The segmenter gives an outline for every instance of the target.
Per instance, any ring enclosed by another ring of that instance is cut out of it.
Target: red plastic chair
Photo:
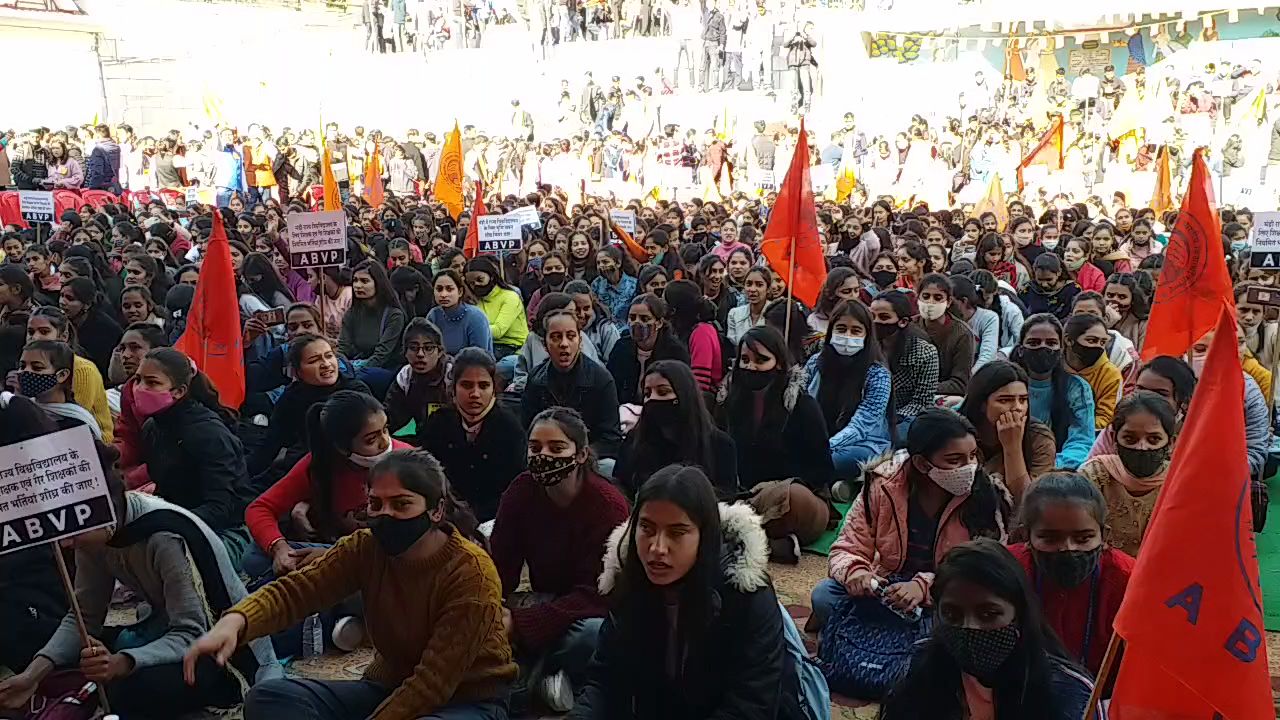
[[[323,207],[324,195],[324,185],[313,185],[311,188],[312,202],[311,209],[314,211],[321,209]]]
[[[155,198],[149,190],[143,190],[138,192],[126,193],[128,196],[127,201],[132,208],[141,208],[145,207],[152,202]]]
[[[108,191],[102,190],[84,190],[81,194],[84,202],[97,208],[101,208],[109,204],[113,204],[117,202],[119,198]]]
[[[21,228],[25,229],[29,227],[25,220],[22,219],[20,208],[20,197],[16,191],[9,191],[5,192],[0,192],[0,225],[16,225]]]
[[[77,213],[83,202],[83,198],[79,191],[68,189],[59,189],[54,191],[55,211],[55,221],[56,223],[67,209]]]
[[[164,188],[158,191],[159,194],[166,207],[175,208],[186,208],[186,199],[185,192],[173,189]]]

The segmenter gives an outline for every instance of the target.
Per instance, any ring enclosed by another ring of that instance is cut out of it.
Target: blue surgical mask
[[[830,347],[838,354],[845,357],[852,357],[863,350],[865,343],[865,338],[845,335],[832,335],[830,339]]]

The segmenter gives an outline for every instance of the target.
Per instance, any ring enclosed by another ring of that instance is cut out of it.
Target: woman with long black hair
[[[525,434],[518,417],[495,400],[501,391],[495,361],[486,351],[478,348],[466,348],[454,358],[448,381],[452,403],[433,412],[417,427],[417,443],[440,461],[458,496],[469,504],[479,521],[486,522],[495,518],[501,495],[511,481],[525,469]]]
[[[1106,306],[1104,318],[1108,328],[1118,332],[1133,343],[1134,347],[1140,350],[1145,340],[1147,323],[1150,312],[1149,300],[1146,292],[1141,288],[1135,275],[1128,273],[1114,273],[1108,277],[1104,295]]]
[[[706,392],[715,393],[724,379],[725,354],[731,352],[731,348],[722,347],[720,336],[715,327],[715,308],[693,281],[679,280],[668,284],[663,297],[670,311],[669,322],[676,338],[688,349],[691,366],[702,390]]]
[[[686,363],[663,359],[646,366],[642,381],[643,411],[636,426],[628,435],[615,469],[614,479],[629,497],[634,496],[647,479],[658,470],[673,463],[698,466],[711,478],[718,497],[729,500],[739,493],[736,450],[733,440],[714,424],[693,374]]]
[[[294,297],[281,279],[274,265],[268,256],[260,253],[251,253],[245,257],[241,270],[241,275],[247,288],[268,308],[282,308],[287,307],[294,302]]]
[[[841,302],[857,298],[860,287],[860,280],[855,269],[846,267],[835,267],[828,273],[818,297],[817,305],[807,319],[808,327],[816,333],[825,334],[834,309]]]
[[[725,261],[713,254],[707,254],[702,257],[698,264],[694,278],[699,286],[705,299],[715,308],[714,318],[720,328],[728,328],[728,314],[731,309],[742,305],[745,301],[742,295],[726,283],[727,267]]]
[[[767,571],[764,533],[758,517],[743,505],[718,505],[714,488],[700,468],[674,465],[659,470],[640,488],[629,520],[610,536],[599,586],[612,608],[600,631],[596,651],[569,720],[668,720],[722,717],[738,720],[800,720],[795,666],[784,649],[783,621]]]
[[[1000,542],[985,537],[953,548],[939,565],[931,590],[937,621],[930,640],[915,656],[910,670],[881,707],[884,720],[906,720],[918,718],[1037,718],[1045,720],[1076,720],[1084,715],[1094,686],[1088,674],[1074,664],[1041,613],[1040,604],[1021,565]]]
[[[938,349],[932,344],[923,330],[911,323],[914,312],[910,297],[897,290],[887,290],[876,296],[870,307],[874,328],[874,335],[893,377],[893,399],[896,410],[896,437],[900,440],[905,437],[915,417],[926,408],[933,406],[938,387],[939,373]]]
[[[1039,313],[1028,318],[1023,324],[1019,343],[1011,353],[1010,359],[1024,368],[1030,380],[1029,412],[1032,417],[1049,426],[1054,433],[1058,468],[1075,469],[1084,461],[1094,440],[1095,425],[1093,391],[1085,379],[1068,371],[1063,354],[1064,332],[1061,324],[1053,314]]]
[[[891,374],[885,364],[879,344],[872,337],[874,325],[869,311],[857,300],[839,302],[831,312],[821,352],[809,359],[805,366],[806,388],[809,395],[816,398],[825,420],[836,477],[846,481],[859,477],[863,463],[890,448],[896,419],[892,399]],[[832,492],[842,488],[838,481]]]
[[[644,402],[643,391],[643,378],[650,364],[665,360],[672,360],[689,365],[688,349],[674,337],[674,332],[669,322],[669,308],[661,297],[648,293],[635,297],[628,311],[627,319],[630,332],[619,339],[607,360],[606,366],[615,381],[619,402],[623,404],[639,404]]]
[[[800,547],[818,538],[827,528],[831,515],[829,501],[834,472],[826,427],[819,403],[804,390],[804,373],[795,368],[782,336],[770,327],[751,328],[741,342],[727,386],[725,403],[728,431],[737,449],[740,486],[753,492],[752,505],[766,519],[765,528],[771,538],[771,555],[779,561],[798,562]]]
[[[1016,503],[1035,479],[1055,467],[1057,453],[1053,434],[1047,425],[1031,417],[1029,411],[1030,381],[1022,367],[1004,360],[995,360],[974,374],[959,410],[973,425],[984,469],[990,474],[1001,476]]]
[[[386,273],[377,261],[360,262],[352,271],[352,303],[342,320],[338,349],[341,354],[354,362],[360,378],[368,384],[376,396],[383,396],[403,358],[401,345],[405,316]]]
[[[111,313],[107,312],[107,300],[88,277],[79,277],[63,284],[60,294],[60,307],[75,327],[77,340],[86,357],[96,365],[104,378],[108,377],[111,355],[124,332]]]

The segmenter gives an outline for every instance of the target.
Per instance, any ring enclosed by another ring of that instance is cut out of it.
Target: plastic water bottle
[[[910,612],[904,612],[896,608],[888,602],[885,596],[887,587],[882,585],[879,580],[872,578],[872,590],[881,601],[884,606],[897,615],[908,621],[913,622],[919,621],[922,616],[922,611],[918,606]]]
[[[323,629],[323,624],[318,614],[312,614],[303,621],[303,657],[315,657],[324,654]]]

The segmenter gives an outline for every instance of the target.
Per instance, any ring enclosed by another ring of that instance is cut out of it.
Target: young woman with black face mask
[[[189,683],[198,660],[205,656],[224,658],[245,642],[275,633],[357,592],[362,593],[375,659],[362,680],[341,682],[302,679],[270,680],[254,686],[245,699],[245,720],[268,720],[299,715],[332,720],[383,713],[407,717],[445,718],[458,716],[506,720],[506,698],[517,671],[504,630],[501,586],[493,563],[484,549],[465,539],[449,516],[448,482],[438,462],[424,451],[396,451],[369,469],[368,528],[347,536],[304,570],[277,579],[235,605],[187,651],[184,667]],[[419,599],[407,608],[404,598]]]
[[[1093,391],[1083,378],[1069,372],[1063,357],[1064,334],[1060,322],[1050,313],[1039,313],[1028,318],[1022,327],[1019,343],[1010,354],[1010,360],[1024,368],[1030,380],[1030,416],[1049,426],[1053,432],[1058,453],[1057,467],[1074,470],[1083,462],[1093,442],[1095,429]]]
[[[518,475],[502,495],[491,539],[491,550],[507,603],[502,616],[518,660],[527,668],[522,685],[557,713],[572,709],[575,686],[580,688],[607,605],[596,586],[602,568],[601,549],[614,529],[626,519],[630,508],[619,490],[597,471],[586,425],[575,411],[557,406],[537,414],[530,427],[527,444],[528,470]],[[522,571],[527,563],[531,582],[530,592],[519,592]],[[518,688],[515,704],[522,705]]]
[[[827,529],[833,516],[829,494],[834,475],[827,430],[819,402],[804,390],[804,373],[794,366],[782,336],[770,327],[751,328],[742,339],[725,394],[727,429],[737,449],[739,485],[752,491],[751,504],[763,517],[771,518],[764,526],[771,539],[771,556],[777,561],[798,563],[800,547],[814,541]]]
[[[1087,673],[1075,665],[1044,618],[1034,591],[1019,563],[1000,542],[983,538],[952,548],[939,566],[931,589],[936,621],[930,640],[915,655],[910,670],[881,707],[883,720],[905,720],[921,718],[1008,718],[1022,720],[1076,720],[1083,716],[1094,686]]]
[[[1112,627],[1135,563],[1132,557],[1108,544],[1103,535],[1108,519],[1106,502],[1098,488],[1079,473],[1053,472],[1040,477],[1022,500],[1020,524],[1026,529],[1029,541],[1009,547],[1012,553],[1023,566],[1040,600],[1042,612],[1072,658],[1096,676],[1101,666],[1112,631]]]
[[[673,463],[699,466],[707,473],[721,498],[733,498],[739,492],[736,448],[732,439],[714,424],[691,370],[684,361],[661,360],[646,366],[642,379],[643,411],[638,422],[626,440],[613,477],[628,497],[633,497],[646,479],[659,469]]]
[[[535,290],[526,305],[526,314],[530,331],[538,329],[535,319],[542,300],[547,294],[555,292],[563,292],[568,279],[567,274],[568,262],[564,256],[557,252],[551,252],[542,259],[541,280],[539,287]]]
[[[1167,356],[1156,356],[1137,373],[1134,391],[1145,391],[1155,394],[1169,404],[1179,428],[1183,422],[1196,386],[1197,379],[1193,371],[1182,358]],[[1106,454],[1115,454],[1115,435],[1110,425],[1099,433],[1089,453],[1089,459]],[[1248,382],[1246,380],[1246,409],[1250,395]],[[1261,392],[1257,390],[1257,398],[1261,400]]]
[[[913,420],[923,409],[934,406],[939,380],[939,363],[938,350],[930,341],[927,334],[911,321],[915,313],[908,295],[898,290],[886,290],[875,297],[870,306],[874,329],[873,333],[893,377],[893,398],[897,413],[896,438],[905,438]]]
[[[1173,411],[1168,403],[1153,393],[1139,391],[1124,399],[1118,407],[1111,427],[1116,443],[1114,453],[1095,456],[1080,466],[1080,472],[1102,489],[1111,516],[1109,541],[1117,548],[1136,556],[1168,471],[1178,429]]]
[[[1111,363],[1106,351],[1110,336],[1102,319],[1090,314],[1078,314],[1068,317],[1063,329],[1066,342],[1064,357],[1068,371],[1086,380],[1092,391],[1095,410],[1095,428],[1100,430],[1110,424],[1123,383],[1121,372]]]

